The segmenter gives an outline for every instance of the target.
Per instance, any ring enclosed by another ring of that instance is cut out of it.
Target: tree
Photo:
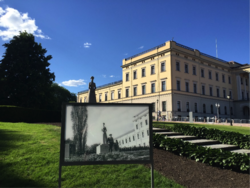
[[[73,93],[69,93],[71,92],[67,90],[67,89],[63,87],[58,85],[57,83],[53,83],[51,87],[53,96],[51,99],[52,99],[51,102],[54,105],[51,108],[54,110],[61,110],[61,106],[63,102],[76,101],[76,95]]]
[[[87,124],[88,114],[87,107],[85,106],[73,106],[72,108],[71,115],[71,119],[73,122],[73,127],[72,125],[74,137],[74,141],[76,145],[76,149],[78,154],[85,153],[87,138],[87,130],[88,126]]]
[[[0,86],[1,90],[0,99],[1,104],[7,103],[10,104],[25,107],[36,108],[40,108],[45,109],[50,107],[49,100],[52,95],[51,90],[51,85],[55,79],[54,73],[51,73],[49,68],[47,68],[50,64],[48,61],[52,59],[52,55],[45,56],[46,49],[42,48],[41,43],[36,43],[32,34],[28,34],[25,30],[25,32],[20,32],[20,35],[14,36],[12,40],[8,43],[3,44],[4,47],[6,47],[6,51],[3,56],[3,58],[0,62]]]

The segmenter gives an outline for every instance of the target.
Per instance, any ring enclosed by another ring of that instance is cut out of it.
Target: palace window
[[[147,130],[147,134],[149,137],[149,130]]]
[[[134,79],[137,79],[137,71],[132,72],[134,73]]]
[[[210,91],[210,96],[213,96],[212,86],[211,85],[209,89]]]
[[[151,66],[151,75],[154,74],[155,74],[155,66],[153,66],[155,65]]]
[[[223,90],[223,97],[226,98],[226,90]]]
[[[228,83],[231,84],[231,78],[232,77],[228,76]]]
[[[176,62],[176,71],[180,71],[180,63],[178,62]]]
[[[144,137],[144,132],[142,132],[142,137]]]
[[[129,89],[126,89],[126,97],[129,97]]]
[[[145,121],[145,125],[148,125],[148,121],[146,119]]]
[[[217,87],[217,97],[220,97],[219,87],[218,89]]]
[[[162,91],[166,91],[166,82],[164,81],[160,82],[162,83]]]
[[[139,132],[137,135],[137,136],[139,140]]]
[[[195,113],[197,113],[198,112],[197,107],[197,103],[195,103]]]
[[[115,99],[114,98],[114,92],[111,92],[111,100]]]
[[[177,111],[181,111],[181,108],[180,101],[177,101]]]
[[[185,64],[185,73],[188,73],[188,64]]]
[[[206,106],[207,105],[203,104],[203,113],[206,113]]]
[[[122,98],[121,97],[121,91],[118,91],[118,99]]]
[[[164,72],[165,70],[165,62],[161,63],[161,72]]]
[[[201,77],[204,77],[204,69],[201,69]]]
[[[105,101],[107,101],[107,97],[108,93],[105,93]]]
[[[155,83],[151,83],[151,93],[155,93]]]
[[[219,77],[217,72],[216,75],[216,81],[219,81]]]
[[[145,77],[145,68],[143,68],[142,71],[142,77]]]
[[[137,94],[137,87],[134,87],[134,96],[138,95]]]
[[[210,106],[211,112],[211,114],[215,113],[213,111],[213,105]]]
[[[138,129],[138,124],[136,124],[136,129]]]
[[[230,90],[229,93],[230,99],[232,99],[232,92]]]
[[[193,85],[194,93],[197,93],[197,84],[195,82]]]
[[[243,79],[241,77],[241,84],[243,84]]]
[[[99,102],[101,102],[101,93],[99,96]]]
[[[222,75],[222,81],[225,82],[225,75]]]
[[[212,79],[212,73],[213,72],[209,71],[209,79]]]
[[[142,128],[142,122],[140,122],[141,126]]]
[[[186,92],[189,92],[189,84],[190,83],[186,82]]]
[[[133,141],[135,141],[135,137],[133,135]]]
[[[177,80],[177,90],[180,91],[180,82],[181,81]]]
[[[233,114],[233,107],[230,107],[230,112],[232,116]]]
[[[196,68],[197,67],[193,66],[193,75],[196,75]]]
[[[248,81],[249,80],[245,79],[246,86],[248,86]]]
[[[227,115],[227,107],[226,106],[224,107],[225,115]]]
[[[126,73],[126,81],[129,81],[129,73]]]
[[[189,111],[189,102],[186,103],[186,109],[188,113]]]
[[[145,87],[147,86],[143,85],[142,88],[142,94],[143,96],[146,92],[145,88],[146,89]]]
[[[205,87],[206,86],[202,85],[202,95],[205,95]]]
[[[163,112],[166,111],[166,101],[162,101],[162,110]]]

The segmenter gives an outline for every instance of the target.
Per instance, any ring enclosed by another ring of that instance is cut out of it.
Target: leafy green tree
[[[78,154],[85,153],[87,138],[87,131],[88,127],[87,123],[88,115],[87,107],[85,106],[73,106],[72,108],[71,115],[71,119],[73,122],[73,127],[72,125],[74,137],[74,141],[76,145],[76,150]]]
[[[48,67],[50,64],[48,61],[52,59],[52,55],[45,56],[46,49],[42,48],[41,43],[36,43],[33,35],[28,33],[26,32],[20,32],[20,35],[14,36],[12,40],[8,43],[2,44],[6,49],[3,58],[0,62],[0,86],[1,90],[0,99],[0,104],[6,103],[10,104],[24,107],[48,109],[51,105],[51,85],[55,79],[54,73],[51,73]]]
[[[76,101],[76,95],[73,93],[69,93],[71,92],[67,90],[67,89],[63,87],[58,85],[57,83],[53,83],[51,87],[53,96],[51,99],[52,99],[51,104],[54,106],[50,107],[54,110],[61,110],[61,106],[63,102]]]

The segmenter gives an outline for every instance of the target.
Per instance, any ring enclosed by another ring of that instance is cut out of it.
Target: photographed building
[[[156,118],[156,112],[161,110],[161,115],[166,118],[181,117],[188,117],[189,111],[193,111],[193,117],[214,117],[217,113],[216,103],[220,104],[219,111],[220,117],[227,118],[231,117],[235,119],[249,119],[249,94],[250,88],[249,84],[250,72],[250,66],[247,64],[241,64],[234,61],[227,61],[208,55],[197,50],[172,41],[167,42],[141,53],[122,60],[122,80],[101,86],[96,88],[96,101],[102,103],[153,103],[153,118]],[[77,102],[87,102],[88,90],[78,92]]]
[[[149,148],[149,114],[148,109],[146,109],[133,117],[133,121],[134,127],[132,130],[119,136],[113,139],[116,141],[117,139],[120,148],[127,147],[132,147],[137,146],[135,147],[142,146],[148,146]]]

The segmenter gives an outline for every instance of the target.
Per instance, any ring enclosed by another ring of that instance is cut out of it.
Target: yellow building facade
[[[188,117],[189,111],[193,111],[193,117],[214,117],[217,113],[216,103],[220,104],[219,113],[221,118],[229,118],[230,116],[235,119],[249,119],[249,94],[250,88],[249,84],[250,72],[250,66],[247,64],[242,64],[232,61],[229,62],[219,59],[173,41],[167,41],[167,42],[139,54],[133,56],[122,61],[122,80],[101,86],[96,88],[96,101],[102,103],[153,103],[153,118],[156,118],[158,111],[161,111],[161,115],[168,119],[175,117]],[[87,102],[88,90],[78,92],[77,102]]]

